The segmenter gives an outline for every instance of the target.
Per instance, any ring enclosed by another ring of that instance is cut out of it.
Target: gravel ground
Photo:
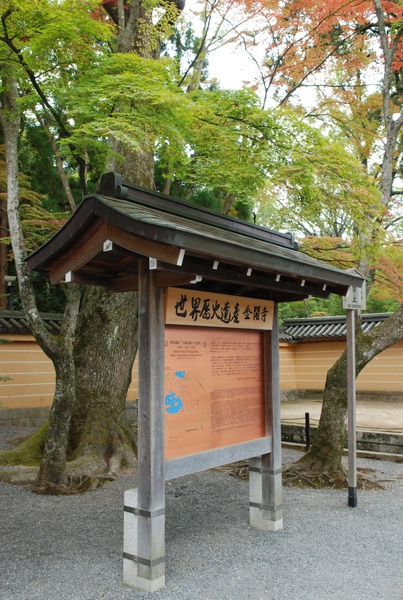
[[[209,471],[179,479],[167,484],[166,550],[167,554],[166,588],[148,595],[122,586],[123,492],[135,486],[134,477],[128,476],[93,493],[74,497],[37,497],[24,488],[0,483],[0,599],[5,600],[122,600],[136,599],[175,600],[324,600],[353,598],[357,600],[403,600],[403,465],[389,462],[359,459],[359,466],[376,470],[387,490],[358,492],[358,508],[347,508],[347,491],[313,490],[284,488],[284,531],[265,533],[250,529],[248,519],[248,483],[218,471]],[[26,432],[16,428],[0,428],[0,447],[6,447],[8,438]],[[284,450],[284,461],[289,462],[299,454],[292,450]]]

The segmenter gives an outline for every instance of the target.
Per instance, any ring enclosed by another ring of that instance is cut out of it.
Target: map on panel
[[[244,331],[167,326],[165,332],[165,419],[166,459],[187,455],[255,439],[265,436],[264,404],[262,375],[263,371],[262,337],[259,331]]]

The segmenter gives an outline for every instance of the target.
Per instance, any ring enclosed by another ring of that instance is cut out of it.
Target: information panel
[[[263,367],[263,339],[260,331],[165,326],[165,457],[169,459],[265,437]]]

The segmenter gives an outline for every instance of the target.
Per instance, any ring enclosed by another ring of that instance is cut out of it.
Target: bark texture
[[[3,242],[0,242],[0,308],[7,309],[7,296],[8,292],[5,277],[7,273],[7,257],[8,251],[7,244]],[[9,234],[7,217],[5,196],[0,190],[0,238],[7,237]]]
[[[109,474],[116,475],[124,468],[135,465],[136,434],[128,422],[125,409],[127,392],[131,379],[131,370],[137,350],[137,295],[133,293],[118,294],[109,292],[101,288],[89,287],[85,290],[78,323],[74,355],[76,378],[76,399],[70,428],[68,453],[70,474],[83,473],[87,475]]]

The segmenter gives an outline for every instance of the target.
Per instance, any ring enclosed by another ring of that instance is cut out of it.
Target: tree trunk
[[[37,483],[41,490],[48,485],[57,486],[66,482],[66,473],[65,469],[67,438],[74,394],[74,367],[72,353],[72,344],[78,311],[80,295],[80,290],[77,286],[69,291],[64,317],[59,336],[52,336],[42,323],[36,304],[30,273],[25,261],[26,255],[25,244],[19,214],[18,147],[18,139],[20,123],[20,111],[18,101],[18,87],[16,81],[9,73],[7,66],[3,66],[1,71],[2,81],[1,108],[0,113],[5,141],[7,177],[7,208],[10,232],[22,304],[33,335],[42,349],[53,362],[56,373],[56,389],[51,413],[47,438]]]
[[[34,490],[39,493],[51,493],[58,490],[59,486],[65,486],[68,482],[66,471],[66,456],[69,427],[75,396],[75,375],[73,357],[70,348],[59,356],[53,359],[56,376],[56,383],[54,397],[51,412],[48,432],[45,444],[39,472]]]
[[[135,457],[135,437],[128,425],[125,411],[127,391],[130,382],[132,366],[137,350],[137,295],[132,293],[113,294],[98,288],[87,288],[81,309],[74,350],[74,357],[76,368],[76,403],[69,433],[69,450],[70,468],[77,472],[84,471],[88,474],[117,473],[125,466],[133,464]],[[106,2],[104,6],[119,28],[115,52],[125,53],[133,51],[148,58],[156,58],[156,45],[150,37],[152,9],[140,0],[135,0],[123,11],[123,2]],[[152,140],[139,151],[133,152],[117,140],[111,139],[112,158],[108,169],[118,171],[123,179],[149,189],[154,188],[154,144]],[[124,157],[123,164],[116,163],[116,153]]]
[[[116,156],[112,157],[109,163],[108,170],[117,172],[121,175],[123,179],[132,183],[148,189],[155,189],[154,178],[154,150],[146,148],[142,151],[135,152],[130,150],[121,143],[116,140],[110,141],[114,153],[124,157],[124,162],[120,163],[116,160]]]
[[[7,260],[8,248],[6,243],[0,241],[0,308],[7,309],[7,297],[8,291],[7,286],[5,281],[5,277],[7,273]],[[1,192],[0,195],[0,238],[4,237],[8,237],[9,233],[8,228],[7,216],[6,207],[6,203],[1,197]]]
[[[135,433],[129,425],[125,412],[127,391],[131,380],[131,371],[137,348],[137,293],[111,293],[101,288],[89,287],[85,290],[77,328],[76,342],[74,346],[74,357],[76,373],[76,400],[70,430],[68,455],[70,472],[83,472],[88,475],[109,474],[118,474],[124,467],[135,465]]]
[[[317,433],[309,450],[297,463],[304,471],[313,473],[334,475],[342,472],[342,459],[346,434],[347,404],[347,360],[345,351],[328,372],[324,393],[322,410]],[[403,304],[401,304],[395,313],[382,323],[367,334],[362,333],[360,320],[357,320],[356,337],[356,372],[357,376],[372,359],[385,350],[403,339]],[[291,469],[296,467],[292,464]]]
[[[347,398],[347,368],[346,351],[329,371],[327,375],[323,399],[323,404],[317,433],[307,454],[302,458],[301,462],[308,463],[311,471],[332,473],[340,471],[346,434]]]

